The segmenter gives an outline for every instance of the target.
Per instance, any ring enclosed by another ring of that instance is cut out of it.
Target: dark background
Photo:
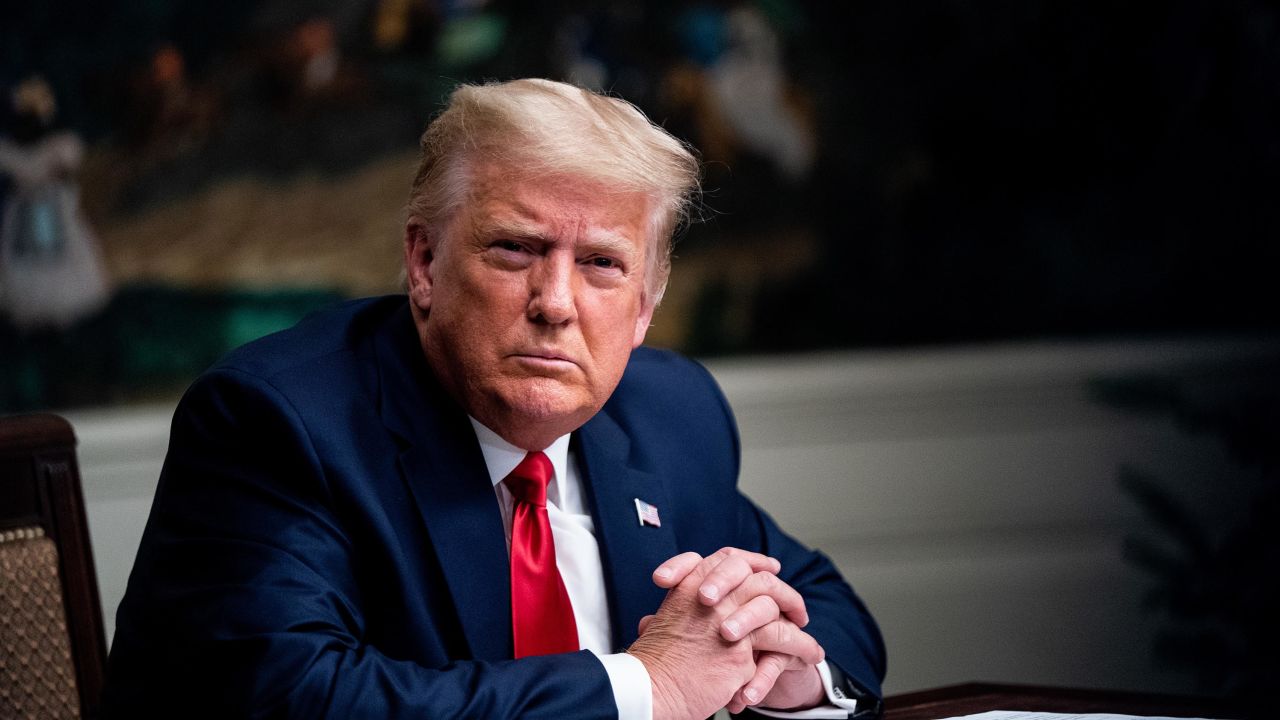
[[[1271,278],[1276,269],[1280,169],[1280,7],[1274,2],[897,2],[407,3],[395,41],[378,38],[377,23],[386,2],[74,2],[8,3],[0,16],[0,85],[9,88],[35,72],[47,78],[59,100],[58,126],[79,132],[103,161],[81,189],[87,213],[99,226],[197,192],[222,178],[250,175],[283,179],[310,172],[339,174],[409,147],[454,82],[530,75],[571,76],[571,56],[592,62],[600,85],[631,100],[704,151],[707,166],[704,220],[684,233],[678,252],[701,257],[752,255],[758,264],[790,251],[773,238],[801,237],[808,254],[793,270],[741,283],[731,271],[703,273],[672,344],[702,355],[1027,338],[1275,331]],[[815,140],[816,157],[801,177],[788,176],[749,146],[707,130],[693,99],[672,97],[673,78],[705,76],[727,49],[726,14],[745,6],[766,20],[776,39],[789,102]],[[246,303],[245,288],[186,289],[124,284],[106,315],[57,339],[63,345],[98,333],[101,347],[157,302],[199,313]],[[339,73],[321,92],[308,92],[299,79],[299,28],[318,21],[341,56]],[[182,102],[167,101],[154,67],[165,47],[179,56]],[[52,377],[40,392],[7,392],[8,406],[78,400]],[[119,358],[104,360],[103,380],[127,397],[140,382]],[[283,299],[301,309],[349,293],[321,285]],[[10,347],[54,342],[9,326],[0,337]],[[248,288],[253,301],[276,307],[262,288]],[[216,358],[217,341],[191,365]],[[6,108],[10,133],[18,119]]]

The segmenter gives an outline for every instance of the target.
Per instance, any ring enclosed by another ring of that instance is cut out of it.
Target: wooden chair
[[[97,718],[105,671],[106,649],[102,616],[75,453],[75,437],[70,424],[59,416],[44,414],[0,418],[0,718]]]

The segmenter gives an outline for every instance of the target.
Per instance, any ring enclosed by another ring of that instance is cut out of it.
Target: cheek
[[[634,345],[635,316],[631,315],[621,317],[613,317],[601,320],[601,332],[594,337],[595,342],[593,347],[601,382],[616,383],[624,371]]]
[[[493,316],[505,318],[514,312],[522,312],[527,304],[529,292],[527,280],[521,273],[496,271],[481,264],[460,277],[459,290],[459,300],[467,305],[470,311],[480,315],[482,311]]]
[[[450,353],[460,358],[481,355],[477,351],[495,334],[493,330],[498,324],[496,320],[495,303],[490,299],[476,293],[468,281],[459,279],[455,284],[438,288],[433,297],[431,310],[427,317],[427,330],[439,339],[441,344],[450,347]]]

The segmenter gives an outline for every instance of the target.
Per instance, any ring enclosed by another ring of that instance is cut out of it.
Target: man
[[[108,714],[300,717],[705,717],[719,708],[826,709],[832,718],[875,711],[884,665],[883,646],[873,620],[827,560],[794,542],[735,490],[739,449],[732,415],[706,370],[670,353],[639,348],[667,279],[671,235],[696,186],[697,163],[685,148],[628,104],[547,80],[459,88],[425,134],[404,235],[407,296],[355,301],[235,352],[195,383],[179,406],[155,504],[119,615],[108,680]]]

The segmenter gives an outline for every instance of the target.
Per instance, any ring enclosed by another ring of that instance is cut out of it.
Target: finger
[[[784,619],[780,619],[762,627],[749,634],[754,652],[772,652],[794,656],[806,665],[815,665],[823,660],[825,656],[824,650],[815,639],[792,623]]]
[[[699,595],[710,600],[710,605],[722,598],[743,580],[737,577],[741,572],[741,563],[745,563],[752,572],[763,572],[778,573],[781,568],[780,562],[766,555],[730,547],[725,547],[704,558],[692,574],[697,577],[700,572],[703,578],[700,583]],[[724,562],[733,560],[731,565],[726,567],[723,576],[718,576],[714,573]],[[730,583],[734,578],[738,581]]]
[[[753,706],[758,704],[765,699],[772,690],[781,674],[795,661],[794,657],[771,652],[760,653],[756,663],[756,671],[751,680],[740,690],[735,698],[740,697],[744,704]]]
[[[699,600],[705,605],[709,606],[714,605],[726,595],[737,588],[745,581],[754,574],[754,570],[745,557],[738,555],[730,555],[725,557],[707,573],[698,589]],[[709,565],[709,558],[703,562],[704,567]]]
[[[720,630],[722,638],[731,641],[736,641],[748,634],[780,618],[780,611],[776,602],[770,597],[766,595],[759,595],[740,606],[721,623]]]
[[[677,585],[704,560],[701,556],[693,552],[686,552],[666,560],[654,571],[652,576],[655,583],[660,587],[669,589]]]
[[[772,598],[784,616],[799,627],[807,626],[809,619],[804,599],[796,590],[772,573],[766,572],[757,572],[732,591],[733,599],[740,604],[744,604],[754,597],[763,595]]]
[[[729,557],[738,557],[744,559],[757,571],[764,571],[778,573],[781,569],[781,563],[776,559],[763,554],[727,546],[711,554],[707,559],[713,559],[718,562]]]
[[[641,618],[638,625],[638,635],[643,635],[648,627],[657,615],[652,615],[647,615]]]

